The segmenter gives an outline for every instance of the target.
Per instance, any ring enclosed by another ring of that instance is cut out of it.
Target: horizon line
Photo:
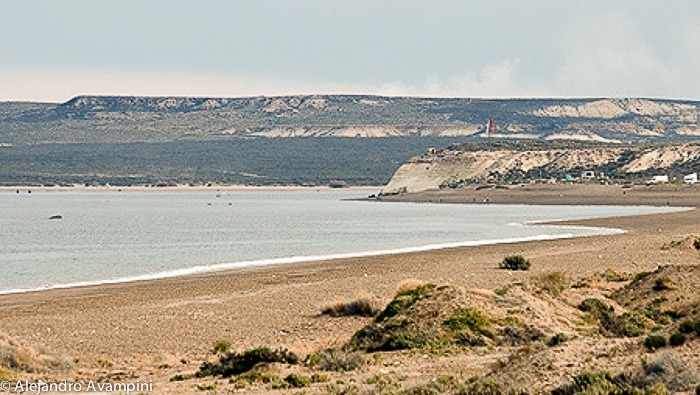
[[[512,96],[438,96],[406,94],[399,95],[368,93],[299,93],[295,94],[265,95],[216,96],[202,95],[163,95],[135,94],[131,95],[123,94],[78,94],[64,101],[46,101],[31,99],[0,100],[0,103],[24,103],[47,104],[65,104],[79,98],[141,98],[164,99],[173,98],[186,99],[190,98],[203,99],[237,99],[270,98],[313,97],[327,96],[395,98],[400,99],[406,98],[423,99],[444,99],[497,101],[502,100],[620,100],[630,99],[691,102],[700,102],[700,99],[690,98],[681,98],[657,96],[594,96],[590,95],[572,96],[520,96],[516,95]]]

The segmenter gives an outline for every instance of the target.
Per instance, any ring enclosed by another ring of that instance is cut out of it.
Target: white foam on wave
[[[5,290],[0,290],[0,295],[24,293],[61,289],[115,284],[154,280],[225,271],[254,267],[343,259],[410,253],[452,248],[514,243],[551,240],[625,233],[622,229],[576,226],[546,225],[548,227],[590,231],[592,234],[576,234],[572,233],[556,234],[543,234],[531,236],[497,239],[476,240],[434,244],[420,246],[358,252],[342,253],[323,255],[297,256],[243,261],[197,266],[134,276],[129,276],[100,280],[47,285],[42,287]],[[525,225],[521,223],[512,223],[511,225]]]

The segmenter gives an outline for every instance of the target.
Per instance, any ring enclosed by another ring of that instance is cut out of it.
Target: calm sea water
[[[56,287],[62,287],[163,277],[273,263],[290,263],[303,260],[436,248],[454,245],[471,245],[524,240],[593,235],[612,231],[586,228],[523,226],[524,222],[643,214],[669,211],[675,209],[642,207],[606,207],[487,205],[442,205],[345,201],[344,199],[364,196],[362,191],[253,191],[220,193],[212,192],[77,192],[37,191],[31,194],[0,191],[0,293]],[[61,220],[49,220],[50,215],[63,215]]]

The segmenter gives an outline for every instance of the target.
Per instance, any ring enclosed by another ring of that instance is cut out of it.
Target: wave
[[[539,241],[618,234],[626,232],[620,229],[595,227],[547,225],[549,227],[591,231],[592,234],[585,235],[571,233],[557,234],[543,234],[531,236],[496,239],[473,240],[458,242],[443,243],[391,249],[321,255],[298,256],[241,261],[198,266],[164,271],[148,274],[121,277],[109,279],[55,284],[40,287],[0,290],[0,295],[26,293],[62,289],[116,284],[163,279],[255,267],[310,262],[400,254],[452,248]],[[512,223],[508,225],[527,226],[527,224],[519,223]]]

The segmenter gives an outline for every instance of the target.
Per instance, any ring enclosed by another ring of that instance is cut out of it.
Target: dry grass
[[[58,356],[45,350],[25,345],[17,342],[3,335],[0,335],[0,369],[3,375],[9,375],[11,371],[18,372],[35,373],[53,371],[67,371],[72,367],[72,363],[67,359]]]
[[[426,284],[426,282],[415,278],[409,278],[411,279],[406,279],[400,282],[397,286],[396,294],[400,294],[410,292]]]
[[[321,314],[334,317],[349,316],[358,316],[373,317],[379,312],[380,308],[379,300],[375,297],[365,292],[360,292],[353,300],[345,301],[337,301],[323,307],[321,311]]]
[[[312,367],[326,371],[335,371],[342,372],[351,371],[359,369],[367,363],[362,353],[355,351],[350,351],[338,348],[330,348],[311,355],[307,357],[307,364]]]
[[[546,272],[532,277],[530,281],[532,285],[537,291],[547,293],[555,297],[561,295],[562,292],[570,286],[570,279],[566,274],[560,271],[554,271],[550,272]]]

